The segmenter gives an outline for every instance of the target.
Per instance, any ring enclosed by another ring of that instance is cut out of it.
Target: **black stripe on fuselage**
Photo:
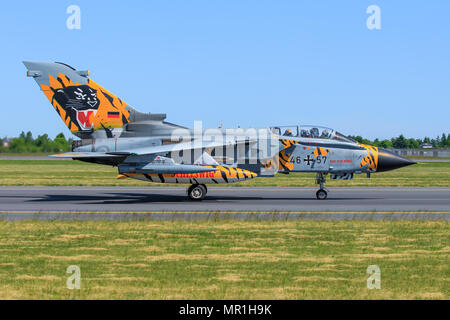
[[[346,145],[327,143],[323,143],[319,144],[315,143],[308,143],[298,142],[299,145],[305,146],[313,148],[317,147],[330,148],[346,149],[365,150],[365,148],[357,145]]]
[[[224,179],[226,183],[228,183],[228,179],[225,172],[221,170],[220,170],[222,178]]]

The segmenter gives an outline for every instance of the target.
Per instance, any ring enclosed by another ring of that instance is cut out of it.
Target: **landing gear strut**
[[[316,193],[316,196],[318,200],[325,200],[327,197],[327,190],[324,186],[324,184],[326,183],[326,179],[325,176],[327,175],[320,172],[316,174],[316,184],[319,184],[320,188]]]
[[[193,184],[195,185],[191,185],[187,190],[187,193],[190,199],[195,201],[199,201],[204,199],[207,193],[207,189],[205,185],[201,184]]]

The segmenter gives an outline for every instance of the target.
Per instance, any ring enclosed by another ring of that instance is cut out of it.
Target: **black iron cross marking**
[[[314,159],[311,158],[309,154],[307,157],[307,158],[304,159],[304,163],[305,161],[308,166],[310,165],[310,162],[314,162]]]

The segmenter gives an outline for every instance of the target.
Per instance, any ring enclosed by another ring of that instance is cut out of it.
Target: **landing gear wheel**
[[[316,196],[318,200],[325,200],[327,197],[327,191],[325,187],[324,186],[326,182],[326,177],[327,173],[319,172],[318,172],[316,176],[316,184],[319,184],[320,188],[316,193]]]
[[[200,184],[198,185],[192,185],[188,188],[187,193],[190,199],[195,201],[199,201],[204,199],[207,193],[207,189],[205,185]]]
[[[318,200],[325,200],[327,197],[327,191],[323,189],[321,189],[316,192],[316,196]]]

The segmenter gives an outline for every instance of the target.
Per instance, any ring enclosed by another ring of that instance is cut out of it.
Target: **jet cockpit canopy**
[[[270,127],[272,133],[282,136],[289,137],[296,137],[316,139],[328,139],[341,141],[346,142],[355,143],[354,140],[340,133],[333,129],[325,127],[312,125],[300,125],[298,126],[286,126]]]

